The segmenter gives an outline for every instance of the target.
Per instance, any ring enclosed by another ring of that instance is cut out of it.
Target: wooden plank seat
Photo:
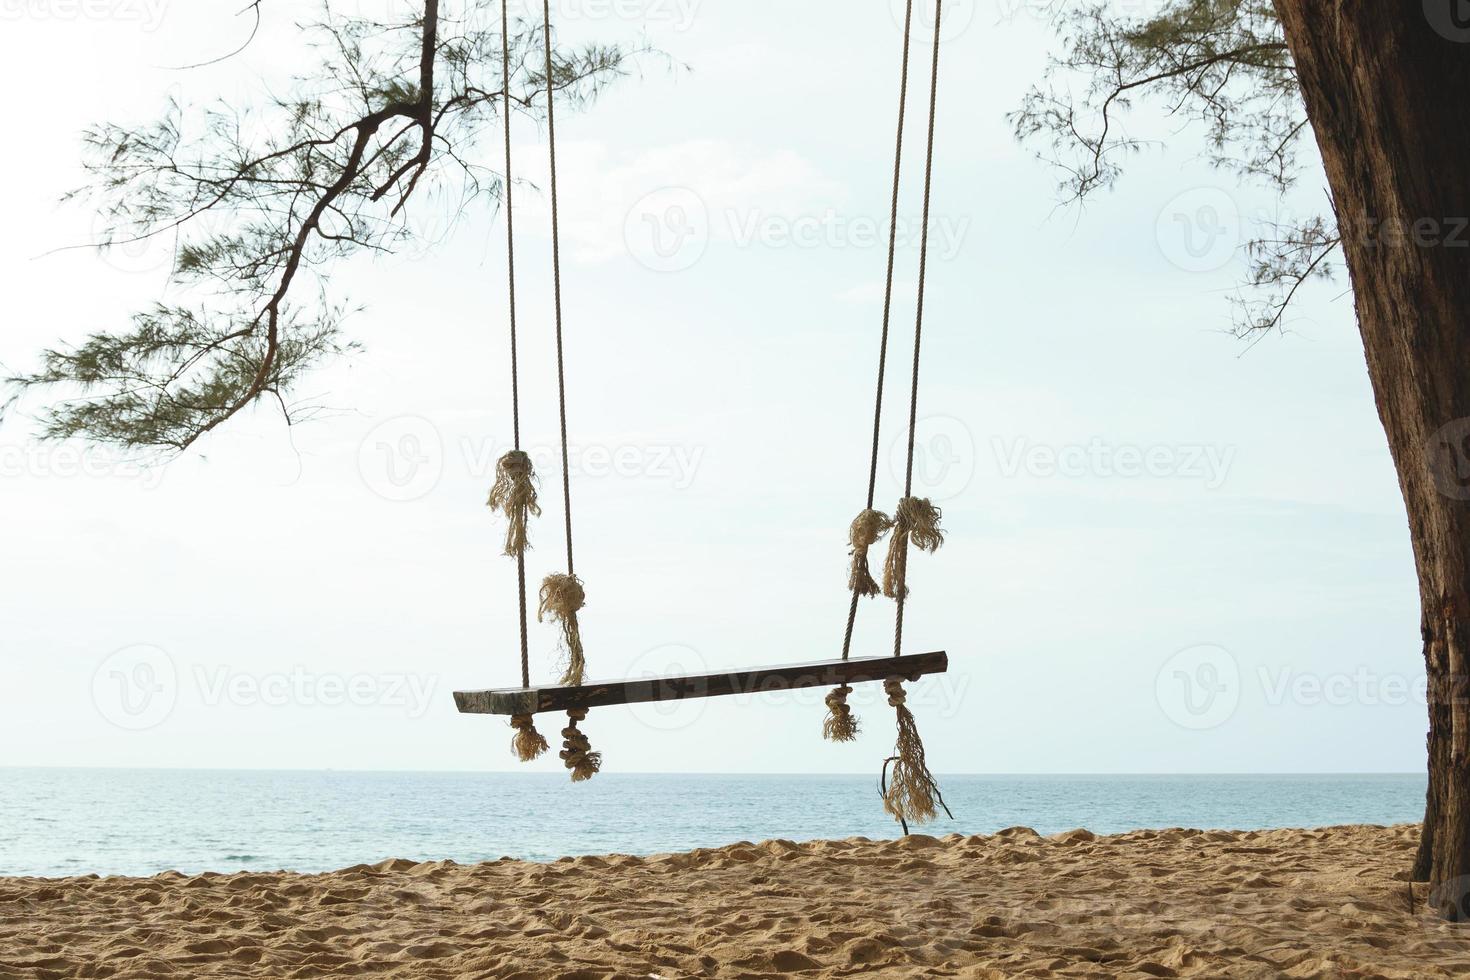
[[[573,687],[552,686],[454,692],[457,709],[462,713],[507,715],[548,712],[648,702],[759,693],[879,681],[895,675],[911,681],[947,670],[947,653],[941,651],[892,657],[860,658],[709,672],[704,674],[596,682]]]

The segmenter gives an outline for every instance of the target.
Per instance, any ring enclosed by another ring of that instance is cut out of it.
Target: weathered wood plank
[[[900,676],[910,680],[947,670],[947,654],[943,651],[900,656],[827,661],[714,672],[706,674],[591,683],[576,687],[548,687],[454,692],[459,712],[505,715],[556,711],[658,701],[758,693],[883,680],[890,676]]]

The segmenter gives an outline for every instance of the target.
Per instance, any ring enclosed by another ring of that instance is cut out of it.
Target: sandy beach
[[[397,860],[324,874],[252,873],[222,875],[0,880],[0,976],[7,978],[299,977],[532,978],[845,976],[1082,977],[1446,977],[1470,975],[1470,928],[1446,925],[1422,910],[1423,889],[1403,881],[1418,829],[1353,826],[1309,831],[1140,831],[1106,838],[1078,830],[1045,838],[1020,827],[991,836],[759,843],[648,857],[586,857],[539,864],[507,860],[475,865]]]

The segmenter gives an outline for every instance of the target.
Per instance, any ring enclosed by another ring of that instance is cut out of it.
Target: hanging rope
[[[516,557],[518,599],[521,679],[523,688],[530,686],[527,594],[525,560],[528,516],[540,516],[534,485],[534,473],[530,457],[521,448],[516,306],[510,124],[511,110],[507,3],[502,3],[502,86],[504,153],[504,174],[503,187],[506,221],[512,411],[514,448],[498,461],[496,479],[487,501],[492,510],[500,510],[508,520],[504,553]],[[525,714],[512,717],[511,726],[517,730],[512,742],[513,751],[521,761],[531,761],[547,750],[548,742],[535,728],[532,716]]]
[[[935,0],[935,15],[921,228],[921,245],[919,265],[907,443],[904,495],[896,511],[895,530],[890,540],[890,550],[885,566],[885,593],[896,599],[894,656],[901,655],[904,610],[908,592],[906,583],[907,549],[910,539],[922,550],[932,552],[942,544],[943,536],[938,526],[941,511],[927,499],[912,497],[921,351],[932,183],[934,140],[942,12],[942,0]],[[893,576],[890,589],[889,568]]]
[[[935,0],[934,28],[918,279],[904,495],[898,506],[885,569],[885,592],[896,601],[894,657],[901,655],[904,608],[908,592],[906,581],[908,546],[911,541],[922,550],[933,552],[944,540],[938,525],[941,512],[929,500],[912,496],[925,282],[926,278],[938,75],[942,18],[942,0]],[[884,808],[896,817],[907,834],[909,822],[924,823],[936,817],[935,802],[943,806],[942,796],[926,762],[924,749],[913,714],[907,707],[901,676],[884,681],[889,704],[895,709],[898,734],[893,757],[884,766]],[[892,783],[886,781],[890,762],[892,766]]]
[[[890,231],[887,256],[885,290],[876,388],[868,486],[865,508],[854,521],[850,531],[850,541],[853,551],[853,568],[850,572],[849,583],[852,595],[841,659],[848,660],[859,598],[876,593],[866,590],[872,575],[864,577],[858,572],[859,562],[866,569],[866,549],[885,533],[890,523],[885,515],[873,509],[880,446],[882,411],[888,342],[890,329],[897,233],[897,221],[910,54],[910,34],[913,0],[907,0],[902,44],[901,78],[890,209]]]
[[[543,0],[543,30],[547,111],[556,353],[565,537],[567,563],[566,572],[549,574],[542,582],[538,620],[549,616],[560,624],[565,655],[564,669],[560,682],[564,686],[581,686],[585,679],[585,658],[577,613],[586,603],[585,589],[574,568],[572,521],[560,262],[558,191],[554,101],[555,86],[549,0]],[[575,781],[587,780],[601,768],[601,755],[590,751],[588,740],[577,728],[577,722],[586,718],[586,709],[569,710],[569,725],[563,730],[564,746],[561,756]]]
[[[511,109],[507,3],[502,3],[502,82],[504,154],[504,176],[503,187],[507,233],[507,254],[513,422],[514,441],[512,450],[504,454],[497,462],[496,477],[487,501],[489,507],[504,514],[508,523],[503,553],[517,558],[521,581],[519,589],[522,629],[523,685],[529,686],[528,643],[525,630],[526,602],[524,582],[524,552],[528,546],[527,529],[529,516],[540,516],[535,487],[534,469],[530,456],[522,451],[520,425],[513,216],[513,189],[510,132]]]
[[[868,487],[864,510],[855,518],[849,530],[851,562],[848,585],[851,595],[842,648],[842,660],[849,658],[860,598],[876,596],[879,590],[869,568],[868,551],[892,526],[888,516],[874,509],[877,470],[880,447],[882,410],[894,280],[898,211],[910,54],[910,40],[913,0],[906,0],[901,63],[899,99],[890,210],[890,228],[876,389]],[[847,705],[845,691],[836,699],[828,698],[829,713],[823,725],[824,737],[834,741],[849,741],[856,737],[858,724]],[[845,710],[840,716],[834,704]]]
[[[543,27],[547,97],[547,117],[550,175],[550,196],[552,236],[554,305],[560,435],[561,445],[565,537],[567,557],[567,574],[574,577],[573,546],[566,397],[559,236],[558,188],[554,104],[554,68],[551,35],[549,0],[543,0]]]

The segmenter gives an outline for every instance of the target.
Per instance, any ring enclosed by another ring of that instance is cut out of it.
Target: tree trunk
[[[1464,691],[1470,648],[1470,230],[1470,5],[1458,0],[1275,0],[1301,81],[1305,102],[1321,151],[1343,237],[1369,373],[1405,500],[1421,596],[1423,650],[1429,679],[1429,786],[1423,842],[1415,871],[1427,873],[1434,907],[1455,921],[1470,915],[1470,746],[1470,709]]]

